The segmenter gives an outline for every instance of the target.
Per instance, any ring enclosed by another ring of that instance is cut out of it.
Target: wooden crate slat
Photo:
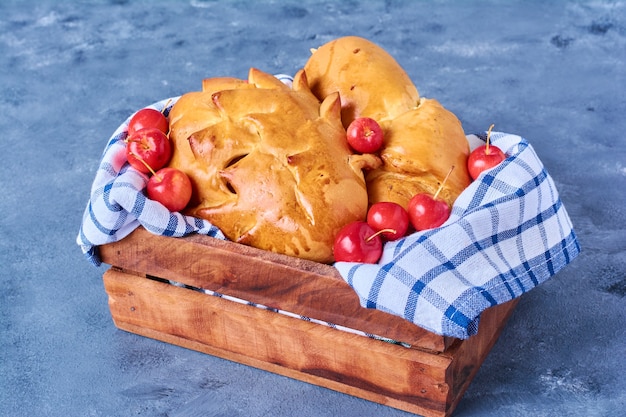
[[[113,266],[103,276],[113,321],[121,329],[248,365],[428,417],[448,417],[455,408],[498,337],[518,300],[487,309],[482,315],[478,334],[466,340],[437,336],[401,318],[376,310],[362,308],[355,293],[332,266],[290,257],[200,235],[177,238],[157,236],[140,227],[123,240],[99,247],[102,261]],[[293,313],[410,344],[411,349],[293,317]],[[289,312],[290,316],[233,300],[238,299]],[[224,298],[202,292],[198,288],[225,294]],[[169,281],[180,282],[188,287],[172,285]]]
[[[457,340],[445,353],[408,348],[333,329],[328,327],[242,304],[111,268],[103,275],[113,321],[121,329],[252,366],[427,417],[445,417],[450,415],[502,329],[516,302],[507,303],[488,310],[482,318],[479,334],[463,341]]]
[[[347,390],[354,396],[357,390],[359,397],[400,405],[407,402],[403,409],[424,414],[443,415],[448,389],[444,382],[450,358],[390,344],[326,327],[257,308],[239,304],[216,297],[109,269],[105,275],[105,287],[109,296],[112,315],[118,327],[166,341],[173,341],[167,335],[175,337],[176,344],[189,348],[208,347],[211,354],[343,392]],[[433,410],[412,404],[419,395]],[[151,329],[151,334],[146,334],[145,329]]]
[[[402,318],[378,310],[361,307],[358,297],[354,291],[341,277],[336,269],[332,266],[260,250],[243,245],[199,235],[193,235],[183,238],[172,238],[154,235],[140,227],[121,241],[100,246],[100,254],[103,262],[127,270],[177,281],[192,286],[223,293],[252,302],[280,309],[407,343],[416,348],[442,352],[453,343],[455,339],[434,334]]]

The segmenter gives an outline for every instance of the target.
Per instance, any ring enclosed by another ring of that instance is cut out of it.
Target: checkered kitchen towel
[[[466,339],[477,332],[480,313],[487,308],[516,298],[548,279],[576,257],[581,252],[571,222],[552,180],[529,143],[519,136],[493,132],[489,141],[503,150],[509,156],[504,162],[484,173],[465,190],[455,201],[450,218],[439,228],[413,234],[398,241],[387,243],[381,260],[375,265],[344,263],[335,264],[341,274],[359,295],[362,305],[396,314],[435,333]],[[467,139],[476,146],[486,140],[485,134],[480,137],[471,134]]]
[[[507,160],[484,174],[459,196],[452,209],[451,217],[441,228],[413,234],[396,242],[387,243],[379,264],[335,263],[336,268],[359,296],[363,306],[380,309],[402,317],[437,334],[466,339],[477,332],[480,313],[487,308],[516,298],[548,279],[576,257],[580,250],[572,225],[552,180],[529,143],[519,136],[493,132],[490,140],[508,155]],[[96,265],[100,264],[97,247],[123,238],[140,225],[155,234],[178,237],[193,233],[204,234],[224,239],[223,233],[206,221],[170,212],[158,203],[147,199],[142,192],[149,178],[128,166],[124,152],[127,120],[112,136],[106,146],[94,181],[77,240],[87,258]],[[176,99],[160,101],[150,107],[161,110],[169,103],[166,113]],[[486,134],[467,136],[471,144],[486,140]]]
[[[207,221],[177,213],[171,213],[161,204],[147,198],[143,192],[147,184],[149,177],[132,168],[127,162],[125,141],[130,117],[113,133],[105,148],[91,190],[90,199],[85,210],[77,241],[86,257],[97,267],[101,264],[97,249],[101,245],[121,240],[140,226],[157,235],[180,237],[193,233],[198,233],[225,239],[221,231]],[[168,114],[177,98],[159,101],[149,107]]]

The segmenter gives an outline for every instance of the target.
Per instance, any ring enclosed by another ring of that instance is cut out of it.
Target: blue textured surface
[[[304,64],[309,49],[341,35],[358,34],[383,46],[405,67],[423,96],[436,98],[460,117],[467,132],[483,131],[493,122],[498,130],[522,135],[530,141],[555,182],[583,247],[580,257],[553,278],[523,296],[511,320],[458,407],[454,416],[626,416],[626,234],[626,54],[626,3],[622,1],[482,1],[476,2],[432,1],[229,1],[23,1],[9,0],[0,2],[0,213],[0,415],[5,416],[339,416],[409,416],[403,412],[245,366],[120,331],[112,324],[101,278],[104,268],[95,268],[84,259],[75,239],[97,165],[107,138],[130,113],[157,100],[197,89],[203,77],[226,75],[244,77],[252,65],[270,73],[293,73]]]

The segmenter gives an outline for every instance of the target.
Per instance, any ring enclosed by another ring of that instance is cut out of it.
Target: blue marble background
[[[245,77],[251,65],[271,73],[295,73],[306,61],[310,49],[342,35],[361,35],[383,46],[405,67],[423,96],[436,98],[460,117],[468,133],[486,130],[494,122],[497,130],[520,134],[532,143],[557,185],[580,239],[583,254],[554,278],[522,297],[518,308],[454,414],[458,416],[626,416],[626,135],[626,2],[622,0],[562,1],[341,1],[221,1],[211,0],[161,1],[117,0],[103,1],[3,0],[0,4],[0,300],[0,416],[303,416],[409,416],[404,412],[258,370],[117,330],[111,320],[101,278],[104,268],[94,268],[83,259],[75,239],[100,154],[110,134],[134,110],[161,99],[199,89],[202,77],[227,75]]]

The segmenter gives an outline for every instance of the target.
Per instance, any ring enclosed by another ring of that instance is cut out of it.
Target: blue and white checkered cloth
[[[485,172],[458,197],[453,206],[450,218],[439,228],[413,234],[405,238],[385,245],[383,255],[378,264],[335,263],[336,267],[344,278],[357,292],[363,306],[379,309],[402,317],[434,333],[466,339],[477,332],[480,313],[489,307],[503,303],[518,297],[551,277],[578,255],[580,248],[569,217],[560,199],[555,185],[530,144],[520,136],[494,132],[489,141],[503,150],[509,156],[501,164]],[[484,146],[485,134],[480,138],[474,134],[468,137],[470,143],[480,142]]]
[[[97,267],[101,264],[97,249],[101,245],[121,240],[140,226],[157,235],[180,237],[193,233],[203,234],[222,239],[226,239],[220,230],[205,220],[170,212],[163,205],[146,197],[144,193],[149,177],[133,168],[127,162],[125,141],[130,117],[113,133],[105,148],[91,189],[90,198],[84,213],[77,241],[86,257]],[[166,115],[179,97],[158,102],[148,107],[161,111]]]
[[[414,234],[385,245],[383,256],[378,264],[335,263],[335,267],[357,293],[363,306],[382,310],[402,317],[434,333],[465,339],[477,332],[481,312],[487,308],[516,298],[548,279],[576,257],[580,250],[573,227],[552,180],[530,144],[520,136],[494,132],[489,139],[509,156],[506,160],[474,181],[457,199],[447,222],[439,228]],[[141,225],[154,234],[177,237],[198,233],[224,239],[224,235],[207,221],[169,211],[159,203],[147,199],[143,193],[148,177],[131,168],[126,160],[124,141],[129,118],[113,135],[107,143],[94,181],[77,240],[87,258],[96,265],[100,265],[97,247],[123,238]],[[177,98],[157,102],[150,107],[161,111],[167,104],[166,115]],[[487,134],[467,136],[471,144],[484,143]]]

